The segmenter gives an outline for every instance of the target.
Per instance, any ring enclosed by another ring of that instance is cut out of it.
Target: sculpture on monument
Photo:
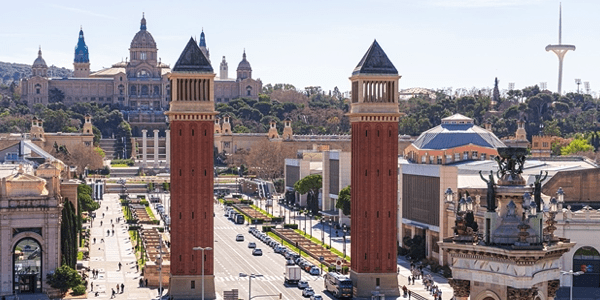
[[[544,171],[540,171],[540,175],[535,175],[534,192],[534,200],[538,208],[541,208],[541,190],[542,182],[547,178],[548,174],[547,170],[545,174],[542,179],[542,172]]]
[[[487,183],[487,211],[490,212],[494,212],[496,209],[495,192],[494,187],[495,183],[494,182],[493,171],[490,171],[489,180],[486,180],[482,174],[481,170],[479,173],[482,180]]]

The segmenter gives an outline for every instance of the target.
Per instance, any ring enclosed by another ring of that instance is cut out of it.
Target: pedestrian
[[[116,287],[117,293],[119,293],[119,285],[117,282]]]
[[[107,236],[111,235],[110,234],[110,230],[107,229]]]
[[[411,294],[413,293],[409,290],[408,292],[409,300],[411,299]]]
[[[93,282],[91,282],[91,290],[93,293]]]
[[[95,245],[96,241],[96,238],[93,238],[93,242]]]
[[[111,295],[111,299],[115,297],[115,290],[111,288],[112,292]]]
[[[103,221],[100,221],[100,225],[102,228],[103,222]]]
[[[118,263],[119,271],[120,271],[122,266],[121,262]]]
[[[112,231],[112,235],[114,236],[114,228]]]
[[[411,277],[409,274],[408,281],[409,286],[411,283]]]
[[[104,218],[105,214],[103,212],[102,214],[102,218]]]
[[[114,230],[114,224],[111,225]]]
[[[136,272],[139,272],[139,266],[136,261]]]
[[[139,280],[138,286],[139,284],[139,287],[143,287],[143,280],[141,277]]]
[[[397,270],[398,275],[400,272],[400,268],[398,265]]]
[[[104,239],[102,237],[101,239],[101,243],[104,243]]]
[[[147,288],[148,284],[148,280],[146,277],[145,281],[145,285]]]
[[[113,223],[113,219],[110,219],[111,225]]]
[[[109,207],[107,205],[106,209],[108,212]]]
[[[125,292],[124,291],[124,283],[122,283],[121,286],[121,293]]]

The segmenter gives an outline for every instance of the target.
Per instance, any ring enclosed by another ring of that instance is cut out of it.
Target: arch
[[[573,276],[573,287],[596,287],[600,286],[600,252],[596,248],[589,246],[583,246],[578,248],[573,255],[573,262],[572,271],[582,271],[586,273],[578,276]]]
[[[251,96],[252,88],[251,86],[247,86],[246,88],[247,94],[247,96]]]
[[[135,85],[131,85],[130,88],[130,95],[136,95],[137,93],[137,89]]]
[[[495,293],[491,291],[487,290],[478,294],[476,298],[473,299],[478,300],[501,300],[501,298]]]
[[[31,232],[24,232],[17,235],[13,240],[12,251],[13,255],[12,260],[13,277],[13,289],[18,293],[32,293],[41,292],[42,288],[43,272],[43,256],[42,239],[38,234]]]
[[[147,85],[143,85],[141,88],[141,93],[139,94],[144,95],[148,95],[149,93],[149,89]]]

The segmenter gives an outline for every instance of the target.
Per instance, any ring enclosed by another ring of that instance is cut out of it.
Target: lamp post
[[[304,231],[304,234],[306,234],[306,227],[308,211],[305,211],[304,214],[304,229],[303,227]]]
[[[573,291],[573,276],[578,276],[583,274],[585,273],[581,271],[575,272],[572,271],[574,270],[569,270],[568,272],[564,271],[561,271],[561,275],[568,275],[571,277],[570,292],[570,298],[568,299],[572,300],[574,298],[572,297]]]
[[[328,224],[329,222],[329,238],[330,244],[329,242],[330,250],[332,246],[331,245],[331,230],[333,222],[332,218],[330,218]]]
[[[344,259],[346,256],[346,240],[345,235],[346,237],[347,227],[345,223],[343,226],[343,242],[344,242],[343,247]]]
[[[312,239],[312,214],[310,213],[309,212],[308,216],[310,220],[310,226],[309,224],[310,228],[310,236]]]
[[[159,267],[159,299],[163,298],[162,297],[163,288],[162,287],[162,260],[163,262],[162,255],[162,236],[159,235],[159,244],[156,248],[158,249],[159,253],[159,257],[156,261]]]
[[[202,300],[204,300],[204,260],[205,262],[204,251],[206,250],[211,251],[209,250],[214,250],[210,247],[193,247],[193,250],[198,251],[196,250],[200,250],[202,255],[201,260],[202,258],[202,296]]]
[[[324,245],[324,220],[322,216],[321,219],[319,221],[321,226],[322,240],[322,245]]]
[[[564,203],[564,196],[565,194],[562,188],[563,187],[559,187],[558,192],[557,190],[558,205],[558,209],[561,210],[562,210]]]
[[[248,275],[244,273],[240,273],[239,275],[240,277],[244,277],[248,276],[249,278],[249,290],[248,288],[249,294],[248,299],[250,300],[251,298],[251,282],[252,278],[260,277],[264,276],[260,274],[253,274]]]

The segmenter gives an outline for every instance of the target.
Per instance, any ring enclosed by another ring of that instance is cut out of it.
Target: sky
[[[559,1],[549,0],[387,0],[353,1],[349,0],[247,1],[226,0],[216,1],[151,1],[25,1],[4,1],[0,15],[0,61],[33,64],[40,45],[47,64],[71,69],[79,30],[82,25],[90,56],[91,70],[99,70],[125,59],[132,39],[139,30],[141,16],[145,13],[147,29],[153,36],[158,46],[158,56],[172,67],[191,36],[198,38],[204,28],[213,68],[218,72],[221,57],[226,56],[229,68],[229,77],[235,76],[235,71],[245,49],[253,70],[253,78],[260,78],[264,84],[289,83],[300,89],[309,86],[321,86],[325,92],[337,86],[342,91],[350,90],[349,76],[375,38],[401,74],[400,89],[418,87],[435,89],[450,88],[492,88],[496,76],[499,80],[499,88],[504,91],[511,82],[518,89],[546,82],[548,90],[557,91],[558,60],[555,54],[544,51],[547,44],[558,44]],[[562,43],[575,45],[577,49],[566,54],[563,75],[563,92],[577,91],[576,78],[589,83],[592,91],[600,92],[600,29],[600,0],[562,0]]]

